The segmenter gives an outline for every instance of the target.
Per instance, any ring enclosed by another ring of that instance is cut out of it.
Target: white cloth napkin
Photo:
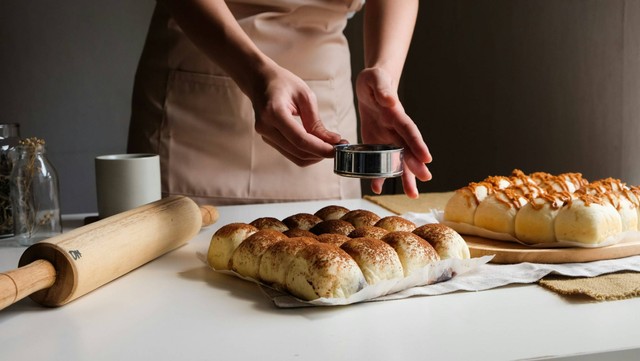
[[[574,277],[592,277],[620,271],[640,271],[640,255],[625,258],[612,260],[606,260],[583,263],[549,264],[523,263],[506,265],[484,264],[474,270],[444,282],[407,290],[380,298],[386,300],[417,296],[439,295],[457,291],[480,291],[512,284],[518,284],[535,283],[545,276],[553,273],[560,275]]]

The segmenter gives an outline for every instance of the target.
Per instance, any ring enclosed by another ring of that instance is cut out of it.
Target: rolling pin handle
[[[0,310],[1,310],[33,293],[50,287],[55,283],[56,277],[56,271],[53,265],[48,261],[40,259],[14,270],[2,273],[0,273]]]
[[[219,213],[217,209],[213,206],[209,205],[199,206],[201,212],[202,220],[202,227],[206,227],[211,225],[215,223],[218,219],[219,217]]]

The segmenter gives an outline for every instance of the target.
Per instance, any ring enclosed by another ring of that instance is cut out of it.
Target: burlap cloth
[[[550,290],[569,297],[589,297],[599,301],[610,300],[616,300],[640,296],[640,272],[634,272],[624,271],[592,277],[570,277],[555,275],[548,275],[538,280],[538,284]],[[364,198],[396,214],[404,214],[409,212],[422,213],[427,213],[435,209],[443,209],[452,192],[444,192],[442,193],[427,193],[421,194],[419,199],[411,199],[402,194],[396,195],[366,196]]]

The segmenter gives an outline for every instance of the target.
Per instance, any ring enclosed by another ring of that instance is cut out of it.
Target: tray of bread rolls
[[[454,229],[438,223],[419,226],[400,216],[381,217],[372,211],[361,209],[352,210],[336,205],[330,205],[312,213],[297,213],[281,220],[270,216],[258,218],[249,223],[232,223],[224,225],[213,234],[206,256],[199,255],[214,271],[230,274],[268,288],[268,295],[275,291],[292,297],[297,301],[314,305],[343,305],[366,301],[415,287],[446,281],[458,275],[469,271],[489,261],[491,257],[471,259],[466,242]]]
[[[445,205],[442,223],[461,233],[468,244],[472,255],[477,256],[494,254],[493,263],[512,263],[527,262],[550,263],[584,262],[625,257],[640,254],[640,234],[639,230],[640,206],[640,187],[628,186],[619,179],[609,178],[589,182],[579,173],[566,173],[557,175],[541,172],[527,174],[517,169],[507,176],[490,176],[479,182],[473,182],[455,191]]]

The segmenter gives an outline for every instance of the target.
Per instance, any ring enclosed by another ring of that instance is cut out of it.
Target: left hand
[[[432,162],[432,157],[426,145],[418,128],[410,117],[405,113],[390,76],[382,68],[366,68],[359,74],[356,83],[356,91],[361,119],[361,132],[363,144],[390,144],[404,147],[404,172],[402,176],[403,191],[411,198],[418,198],[419,194],[416,183],[416,178],[423,182],[429,180],[433,177],[425,164]],[[371,186],[372,191],[377,194],[381,193],[384,179],[372,179]]]

